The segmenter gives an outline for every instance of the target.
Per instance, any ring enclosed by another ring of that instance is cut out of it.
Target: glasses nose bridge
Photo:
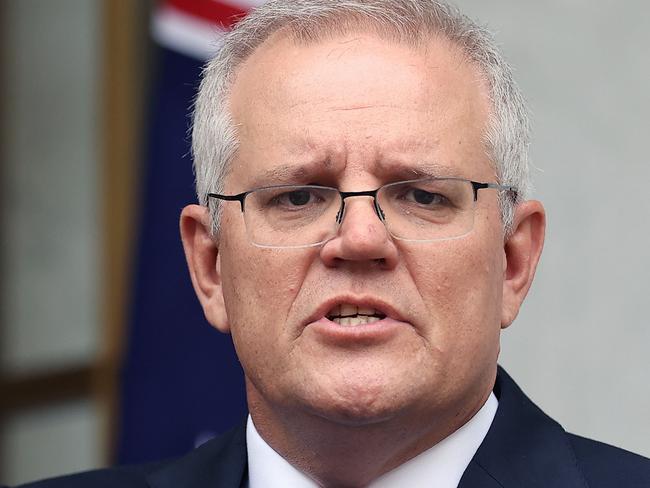
[[[345,214],[345,202],[347,198],[354,197],[372,197],[373,201],[373,207],[378,218],[384,223],[385,216],[383,211],[379,205],[377,198],[377,195],[380,188],[373,190],[360,191],[352,192],[344,192],[338,191],[341,198],[341,206],[339,211],[336,217],[337,224],[341,224]]]

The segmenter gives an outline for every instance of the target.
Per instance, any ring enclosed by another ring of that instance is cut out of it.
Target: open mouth
[[[387,317],[386,315],[380,311],[369,307],[360,307],[350,304],[340,304],[335,307],[327,314],[327,318],[331,321],[343,326],[355,326],[367,324],[379,321]]]

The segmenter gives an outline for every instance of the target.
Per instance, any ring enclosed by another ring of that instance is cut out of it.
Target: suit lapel
[[[577,464],[576,457],[565,432],[559,424],[546,415],[528,399],[503,369],[499,368],[494,392],[499,399],[499,405],[496,416],[488,433],[462,478],[458,488],[479,488],[488,487],[519,488],[523,486],[530,488],[589,488]]]
[[[478,464],[472,460],[464,473],[458,488],[503,488],[503,485],[494,478]]]
[[[194,450],[187,455],[169,464],[148,476],[147,480],[151,488],[242,488],[247,478],[247,456],[245,422],[237,428],[218,438],[212,440]]]

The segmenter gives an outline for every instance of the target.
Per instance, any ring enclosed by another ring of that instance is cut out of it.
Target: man
[[[181,230],[192,281],[208,321],[220,331],[231,334],[245,374],[250,417],[245,425],[180,459],[152,466],[101,471],[47,482],[39,486],[264,487],[403,487],[650,487],[650,462],[638,456],[569,434],[534,406],[497,364],[500,330],[512,324],[531,284],[543,245],[545,218],[542,203],[526,199],[528,127],[525,108],[510,71],[487,33],[450,7],[427,0],[270,1],[242,21],[207,68],[196,105],[193,140],[199,204],[186,207],[181,215]]]

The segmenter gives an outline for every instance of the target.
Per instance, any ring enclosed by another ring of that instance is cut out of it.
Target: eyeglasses
[[[516,187],[491,183],[484,183],[458,178],[427,178],[386,184],[374,190],[351,192],[342,192],[335,188],[315,185],[281,185],[258,188],[234,195],[209,193],[208,197],[228,201],[240,201],[249,240],[256,246],[271,248],[301,248],[321,245],[335,236],[344,217],[346,199],[353,197],[372,197],[375,212],[393,238],[406,241],[429,242],[457,238],[468,234],[473,229],[475,210],[479,189],[494,189],[516,193]]]

